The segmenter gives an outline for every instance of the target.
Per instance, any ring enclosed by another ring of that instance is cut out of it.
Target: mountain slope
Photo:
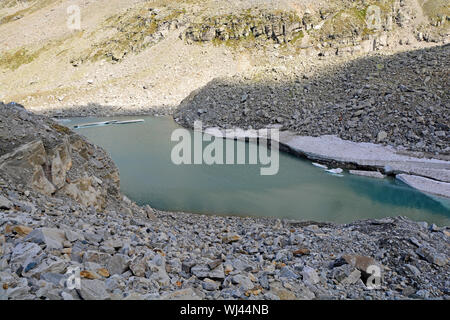
[[[436,0],[332,1],[272,1],[268,0],[248,1],[208,1],[178,0],[140,1],[136,0],[114,1],[99,0],[79,3],[81,15],[81,30],[72,30],[67,27],[69,16],[67,12],[68,4],[64,1],[3,1],[0,10],[0,30],[2,46],[0,50],[0,100],[21,102],[34,111],[44,111],[81,106],[87,111],[96,111],[92,104],[108,106],[115,112],[127,110],[138,112],[177,106],[189,93],[217,77],[239,75],[252,78],[265,77],[267,68],[278,67],[304,72],[331,63],[336,64],[362,55],[420,48],[448,42],[449,8],[445,1]],[[374,11],[374,3],[379,8],[380,18],[376,29],[372,28]]]

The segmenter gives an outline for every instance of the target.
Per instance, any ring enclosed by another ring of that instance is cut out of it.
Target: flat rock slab
[[[403,174],[397,174],[396,178],[412,187],[424,192],[435,195],[450,198],[450,183],[443,182],[434,180],[427,178],[418,176]]]
[[[413,167],[410,171],[410,173],[414,175],[427,177],[432,179],[441,181],[446,182],[450,182],[450,170],[446,169],[438,169],[422,167]],[[393,169],[394,170],[402,169],[402,166],[394,166]]]
[[[51,228],[40,228],[31,232],[26,238],[27,241],[29,241],[40,244],[45,244],[48,249],[62,249],[64,240],[66,241],[65,232],[59,229]]]
[[[77,289],[77,291],[83,300],[105,300],[109,298],[110,296],[108,293],[104,282],[99,280],[88,280],[82,279],[80,289]]]
[[[354,170],[349,170],[349,173],[355,175],[364,176],[374,178],[385,178],[385,175],[377,171],[372,171]]]
[[[280,143],[281,143],[300,153],[305,154],[308,158],[320,160],[332,160],[344,163],[354,163],[363,166],[383,167],[389,164],[395,171],[398,167],[399,171],[421,170],[424,175],[427,169],[434,169],[432,174],[437,175],[440,170],[450,170],[450,162],[442,160],[418,158],[399,154],[393,147],[370,143],[359,143],[340,139],[339,137],[328,135],[317,137],[299,136],[287,133],[280,134]],[[449,172],[445,171],[444,177],[448,177]]]

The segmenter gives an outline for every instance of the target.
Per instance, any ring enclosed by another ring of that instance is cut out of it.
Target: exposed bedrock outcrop
[[[324,55],[373,51],[399,43],[406,44],[413,40],[436,42],[444,40],[448,35],[448,27],[449,13],[444,4],[438,2],[431,11],[429,5],[422,8],[403,0],[397,1],[384,0],[380,1],[359,1],[335,3],[331,1],[322,7],[311,10],[305,7],[296,9],[275,10],[256,8],[216,15],[204,15],[187,22],[188,27],[180,36],[190,42],[214,42],[218,44],[224,43],[235,46],[239,44],[238,40],[247,40],[245,47],[252,48],[250,42],[254,41],[255,47],[270,39],[279,44],[289,44],[297,48],[315,47],[319,50],[320,55]],[[397,34],[397,30],[402,30],[402,37]]]
[[[99,210],[104,209],[108,197],[119,196],[119,181],[118,170],[103,150],[89,143],[66,128],[61,126],[49,119],[32,115],[18,105],[8,105],[1,104],[1,121],[0,138],[2,145],[0,160],[0,172],[15,184],[22,185],[48,196],[67,196],[87,207],[92,206]]]
[[[225,15],[214,17],[205,18],[205,21],[197,23],[191,23],[185,32],[185,38],[192,41],[208,41],[219,40],[223,41],[232,40],[237,40],[249,37],[271,39],[279,43],[289,42],[293,40],[296,36],[300,36],[300,33],[304,27],[304,22],[295,12],[253,12],[249,12],[235,15]]]

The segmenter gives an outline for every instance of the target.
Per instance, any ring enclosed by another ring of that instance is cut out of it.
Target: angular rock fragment
[[[45,244],[48,249],[63,249],[63,243],[66,239],[65,232],[59,229],[51,228],[40,228],[33,231],[27,236],[25,240],[40,244]]]
[[[85,300],[105,300],[109,298],[110,297],[106,289],[106,287],[103,281],[99,280],[88,280],[82,279],[81,282],[80,289],[76,289],[82,299]]]

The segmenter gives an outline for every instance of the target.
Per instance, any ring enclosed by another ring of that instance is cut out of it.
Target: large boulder
[[[63,249],[63,242],[66,240],[65,233],[63,230],[52,228],[40,228],[33,231],[27,236],[25,240],[39,244],[45,244],[48,249]]]
[[[64,142],[52,149],[49,153],[50,162],[51,170],[51,175],[52,181],[55,187],[59,189],[65,185],[67,172],[72,168],[71,148],[68,139],[64,139]]]
[[[44,195],[64,199],[71,198],[83,206],[91,206],[100,211],[104,209],[109,200],[113,201],[120,200],[120,181],[117,168],[109,156],[103,149],[92,144],[66,127],[46,117],[33,114],[24,109],[6,105],[0,102],[0,176],[6,181],[29,191],[33,190]],[[11,199],[0,199],[0,205],[7,210],[12,208]]]
[[[11,152],[0,157],[0,170],[2,170],[13,179],[26,186],[29,186],[35,190],[44,194],[51,195],[57,190],[48,179],[44,171],[43,167],[47,162],[47,154],[45,150],[43,142],[39,139],[22,145]]]
[[[85,176],[70,183],[65,185],[62,190],[63,193],[68,196],[85,206],[92,206],[98,209],[102,209],[105,204],[105,198],[102,193],[100,189],[93,186],[95,182],[92,177]]]
[[[83,300],[105,300],[109,298],[110,298],[110,296],[107,291],[106,288],[104,281],[96,280],[86,280],[82,279],[80,288],[77,291]]]
[[[42,250],[39,245],[33,243],[21,242],[13,248],[11,256],[10,265],[14,272],[20,268],[24,269],[26,266],[35,261],[36,257],[42,253]]]
[[[13,205],[11,201],[3,196],[0,195],[0,209],[8,210],[8,209],[12,208]]]

